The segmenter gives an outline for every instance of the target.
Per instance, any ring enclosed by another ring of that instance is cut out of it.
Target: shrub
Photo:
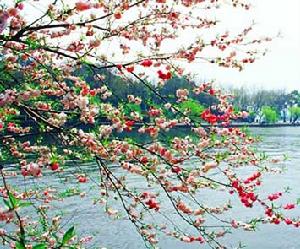
[[[263,106],[262,108],[262,112],[265,118],[266,123],[275,123],[278,119],[278,115],[276,111],[272,107],[268,106]]]

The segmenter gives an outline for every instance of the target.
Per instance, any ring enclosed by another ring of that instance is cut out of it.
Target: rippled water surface
[[[56,211],[63,210],[69,219],[69,227],[71,222],[77,227],[77,231],[82,234],[91,234],[95,236],[91,248],[132,249],[137,249],[144,248],[143,242],[130,222],[126,219],[118,220],[113,220],[105,215],[101,206],[92,204],[93,200],[89,197],[82,199],[78,197],[72,197],[67,199],[64,203],[56,203]],[[263,141],[258,148],[259,153],[265,151],[268,155],[282,157],[285,153],[289,159],[284,162],[284,166],[287,170],[283,173],[278,175],[267,175],[264,179],[262,189],[262,193],[272,193],[282,189],[288,186],[292,189],[288,199],[282,199],[285,201],[294,201],[300,197],[300,128],[294,127],[287,127],[283,128],[253,128],[251,132],[262,137]],[[234,248],[241,240],[246,246],[246,248],[255,249],[300,249],[300,229],[291,228],[284,225],[262,225],[257,232],[252,232],[234,231],[233,234],[225,236],[224,243]],[[186,244],[170,238],[165,237],[161,237],[159,245],[161,248],[172,249],[199,248],[208,248],[198,244]],[[234,210],[234,215],[231,213],[226,214],[239,218],[250,218],[258,212],[263,212],[263,209],[246,209],[238,205]],[[63,190],[67,186],[54,177],[43,177],[44,184],[51,184]],[[138,188],[144,188],[144,183],[138,177],[132,176],[129,184],[134,185]],[[222,194],[213,197],[209,194],[200,197],[206,200],[212,200],[215,202],[222,201]],[[88,196],[97,196],[97,189],[89,186],[85,186]],[[300,216],[300,211],[291,211],[293,215]],[[117,175],[118,171],[116,167],[114,170]]]

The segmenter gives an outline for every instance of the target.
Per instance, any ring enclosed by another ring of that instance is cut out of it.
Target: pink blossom
[[[9,18],[9,14],[5,11],[1,13],[0,16],[0,34],[4,31],[7,25],[7,22]]]

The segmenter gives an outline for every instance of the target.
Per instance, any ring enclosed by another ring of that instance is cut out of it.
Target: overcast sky
[[[236,70],[220,68],[206,63],[201,63],[194,65],[190,65],[190,70],[197,75],[198,79],[214,79],[222,85],[226,84],[236,87],[244,85],[253,88],[283,89],[290,90],[296,89],[300,90],[300,0],[249,0],[254,6],[249,12],[245,11],[237,13],[230,8],[216,12],[216,17],[222,20],[225,19],[224,28],[228,29],[232,32],[235,28],[239,32],[254,20],[256,24],[253,32],[255,36],[274,36],[281,31],[281,38],[277,38],[270,43],[266,44],[269,51],[266,56],[261,58],[253,64],[247,66],[241,73]],[[33,2],[32,7],[28,6],[35,14],[39,15],[40,6]],[[186,36],[188,40],[191,34]]]
[[[215,78],[217,82],[228,83],[234,86],[246,85],[250,87],[276,89],[285,89],[289,90],[296,89],[300,90],[300,4],[300,0],[253,0],[254,8],[250,14],[257,24],[254,29],[257,34],[270,35],[275,35],[279,30],[282,34],[282,38],[276,39],[267,46],[269,53],[255,63],[246,67],[244,71],[240,72],[233,70],[227,70],[203,66],[203,69],[200,77]],[[247,21],[245,16],[245,23]]]

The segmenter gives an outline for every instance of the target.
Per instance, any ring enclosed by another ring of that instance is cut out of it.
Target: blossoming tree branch
[[[280,204],[278,200],[285,193],[260,193],[259,188],[263,183],[263,176],[266,172],[275,171],[272,165],[278,161],[266,158],[255,152],[256,139],[238,128],[230,128],[230,121],[247,114],[234,112],[231,102],[232,96],[214,88],[211,82],[195,84],[188,68],[194,63],[209,63],[216,66],[241,70],[264,54],[264,43],[272,40],[267,37],[251,37],[252,24],[236,33],[226,31],[219,33],[214,32],[222,22],[211,15],[215,10],[237,8],[246,13],[253,7],[249,3],[238,0],[127,0],[69,1],[9,0],[0,2],[0,48],[1,52],[0,101],[0,136],[1,182],[0,237],[4,248],[84,248],[93,238],[76,235],[76,227],[60,225],[66,221],[63,216],[54,215],[53,203],[63,202],[71,195],[77,195],[81,202],[85,202],[87,193],[73,191],[64,196],[61,190],[41,180],[49,174],[62,179],[66,171],[71,172],[71,177],[65,184],[75,183],[79,186],[90,184],[96,186],[98,195],[94,197],[95,208],[105,211],[111,218],[126,217],[145,242],[145,247],[154,248],[162,237],[167,236],[182,242],[202,244],[211,248],[226,248],[226,240],[220,239],[235,229],[253,231],[258,224],[267,223],[299,227],[300,221],[290,216],[287,210],[296,208],[297,202]],[[137,83],[149,90],[156,101],[129,93],[125,99],[112,89],[114,76],[129,85]],[[192,85],[190,89],[177,89],[175,96],[165,96],[159,89],[174,77],[182,77]],[[236,204],[248,209],[259,207],[262,212],[248,220],[238,220],[227,212],[234,213],[233,198],[237,199]],[[211,98],[212,102],[196,115],[191,115],[191,110],[183,104],[200,95]],[[127,180],[134,174],[145,183],[143,189],[137,188]],[[202,193],[210,193],[211,197],[222,195],[222,201],[210,202],[202,198]],[[181,125],[188,131],[181,137],[176,131]],[[88,162],[93,162],[93,174],[84,165]],[[249,174],[246,178],[240,174],[245,168]],[[112,165],[117,166],[121,170],[116,174]]]

